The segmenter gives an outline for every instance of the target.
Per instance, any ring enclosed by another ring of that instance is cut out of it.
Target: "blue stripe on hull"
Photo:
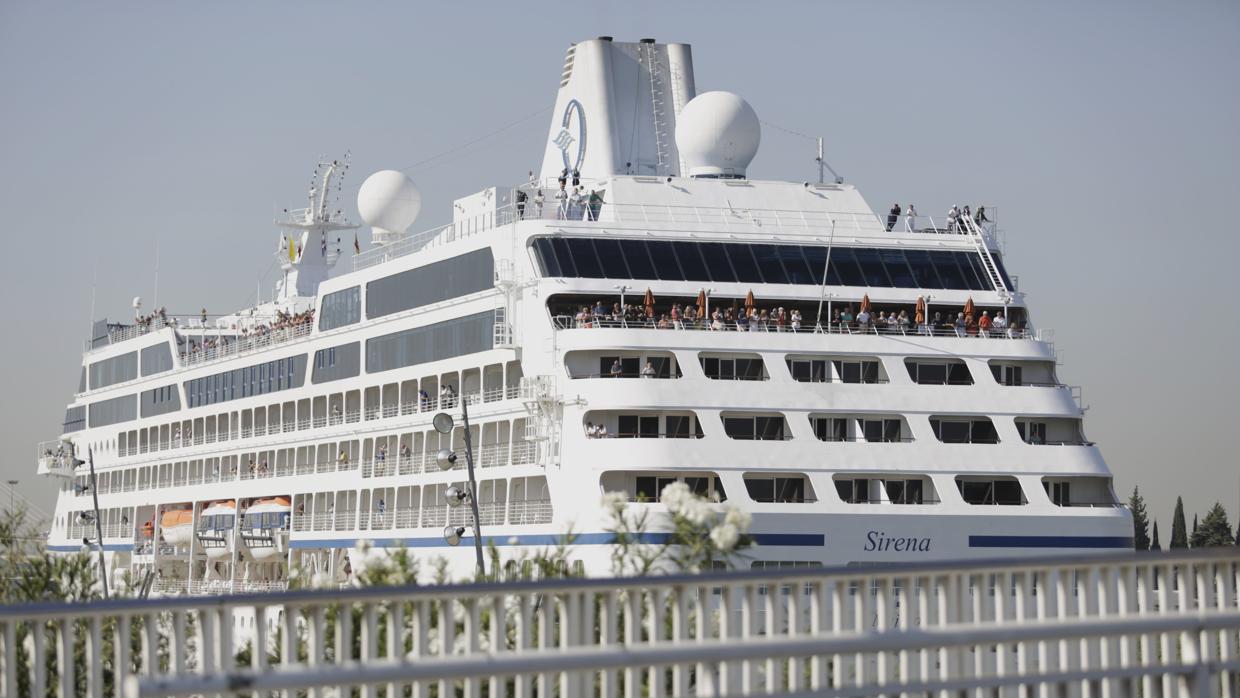
[[[1134,542],[1132,537],[1112,536],[1043,536],[993,535],[970,535],[969,540],[969,547],[974,548],[1084,548],[1107,549],[1132,549]]]
[[[825,545],[825,536],[821,534],[793,534],[758,533],[750,535],[759,546],[821,547]],[[555,546],[564,541],[564,536],[551,534],[528,534],[508,537],[494,536],[483,536],[483,545],[500,547],[515,546]],[[368,543],[377,547],[396,547],[402,545],[409,548],[442,548],[451,546],[441,537],[425,538],[387,538],[365,539]],[[350,538],[335,539],[292,539],[289,546],[294,549],[309,548],[344,548],[355,547],[364,539]],[[570,545],[604,545],[614,543],[614,534],[605,532],[575,535]],[[645,544],[665,544],[670,540],[670,533],[646,533],[638,536],[638,542]],[[466,546],[471,543],[462,541]]]
[[[121,544],[105,544],[103,547],[105,551],[120,552],[133,552],[133,543],[123,543]],[[76,545],[48,545],[47,550],[54,552],[80,552],[82,548],[81,544]],[[92,553],[96,548],[92,547]]]

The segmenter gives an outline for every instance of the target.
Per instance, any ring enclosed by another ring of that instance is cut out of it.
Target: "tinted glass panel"
[[[381,317],[406,310],[486,290],[493,287],[493,258],[489,247],[378,279],[367,284],[366,295],[366,315],[371,318]]]
[[[931,259],[931,253],[921,250],[906,250],[905,256],[912,273],[915,288],[936,289],[943,288],[942,283],[938,277]]]
[[[883,287],[891,285],[877,251],[870,249],[859,248],[854,250],[857,262],[862,272],[865,281],[864,285],[874,287]]]
[[[587,278],[603,278],[602,267],[598,260],[591,240],[582,238],[568,238],[568,248],[573,257],[577,269],[578,275]]]
[[[697,245],[700,249],[712,281],[721,282],[736,282],[737,278],[728,259],[727,249],[724,245],[707,244],[703,245]]]
[[[578,276],[577,270],[569,250],[566,239],[562,238],[551,238],[552,246],[561,269],[562,275],[566,277],[574,277]]]
[[[686,280],[697,281],[709,281],[711,278],[701,257],[698,244],[690,242],[674,242],[673,246]]]
[[[881,250],[880,256],[891,282],[895,287],[904,288],[913,288],[917,287],[914,277],[906,261],[903,250]]]
[[[763,282],[776,284],[787,283],[787,274],[783,268],[778,250],[775,245],[752,245],[751,249],[763,277]]]
[[[790,246],[775,247],[783,264],[784,269],[787,274],[786,283],[810,285],[820,282],[820,274],[816,282],[814,275],[802,254],[799,246]]]
[[[647,241],[647,247],[656,270],[658,278],[662,280],[681,280],[685,278],[678,264],[674,255],[671,243],[667,241],[653,241]]]
[[[838,284],[846,286],[866,286],[867,284],[856,261],[852,248],[833,248],[831,254],[831,265],[832,277],[838,279]]]
[[[826,264],[827,256],[827,248],[823,247],[807,246],[801,250],[808,265],[810,276],[810,283],[818,285],[823,282],[824,265]],[[833,271],[827,275],[827,283],[833,285],[838,285],[838,274]]]
[[[534,241],[534,248],[541,267],[541,271],[544,276],[555,277],[564,276],[555,255],[550,238],[539,238]]]
[[[627,279],[634,278],[627,266],[618,241],[613,239],[596,239],[594,245],[604,272],[607,278],[618,279]]]
[[[745,244],[724,244],[736,275],[737,281],[747,283],[762,283],[762,275],[754,259],[749,245]]]
[[[972,287],[966,285],[964,276],[957,265],[953,256],[949,254],[937,253],[931,256],[937,272],[944,288],[953,289],[968,289]]]
[[[971,253],[957,252],[953,252],[952,255],[956,258],[957,264],[968,288],[972,290],[983,290],[993,287],[989,282],[984,280],[985,276],[978,277],[978,269],[972,264],[977,255]]]
[[[368,339],[366,343],[366,369],[369,373],[384,371],[491,349],[493,345],[494,311],[487,311],[474,315]]]
[[[359,322],[361,318],[360,287],[356,286],[324,295],[319,321],[319,330],[329,330]]]
[[[633,279],[647,279],[652,280],[658,278],[655,268],[650,259],[645,241],[637,240],[620,240],[620,244]]]

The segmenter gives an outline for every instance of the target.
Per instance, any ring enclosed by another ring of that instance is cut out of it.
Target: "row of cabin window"
[[[838,495],[843,503],[858,504],[877,503],[881,501],[876,495],[881,490],[888,504],[926,504],[939,502],[928,493],[927,481],[922,478],[851,478],[838,476],[832,479]],[[757,476],[745,475],[744,481],[748,496],[757,503],[812,503],[816,501],[804,476]],[[728,498],[719,477],[709,476],[639,476],[635,478],[634,499],[640,502],[658,502],[665,487],[679,481],[685,483],[694,494],[721,502]],[[1025,500],[1019,481],[1009,478],[983,479],[958,479],[956,484],[963,500],[971,505],[1024,505]],[[1070,483],[1044,481],[1043,485],[1053,503],[1062,507],[1070,504]]]
[[[242,398],[266,394],[300,386],[301,382],[298,378],[298,357],[289,357],[187,381],[185,385],[188,407],[192,408]]]
[[[904,433],[902,420],[897,418],[831,417],[810,417],[816,438],[828,442],[848,442],[848,423],[855,420],[857,429],[853,440],[874,443],[911,441]],[[702,438],[704,434],[695,416],[687,415],[642,415],[622,414],[617,416],[617,438]],[[958,444],[998,444],[999,436],[990,418],[961,418],[957,419],[930,418],[930,424],[936,437],[941,443]],[[724,431],[729,438],[741,440],[782,441],[790,437],[784,416],[723,417]],[[1016,427],[1023,441],[1035,444],[1046,443],[1047,423],[1017,420]]]
[[[543,276],[587,278],[667,280],[672,281],[822,285],[829,249],[824,245],[789,245],[567,237],[542,237],[530,242]],[[991,290],[995,288],[977,252],[864,248],[836,246],[830,249],[830,267],[826,275],[826,285],[880,288]],[[993,263],[1006,281],[1007,274],[997,256]]]

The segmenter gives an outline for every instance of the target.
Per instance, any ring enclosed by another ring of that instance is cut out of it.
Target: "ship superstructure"
[[[322,163],[307,207],[280,220],[282,279],[272,301],[224,316],[182,318],[138,311],[135,323],[97,323],[60,438],[39,445],[39,471],[63,482],[49,539],[53,550],[78,550],[100,530],[111,570],[149,576],[165,594],[281,588],[293,568],[347,582],[358,546],[406,546],[467,572],[474,564],[469,542],[453,548],[443,529],[469,526],[469,507],[451,506],[465,481],[463,425],[440,435],[431,418],[468,404],[482,534],[508,556],[576,534],[571,557],[592,574],[609,571],[609,538],[598,502],[603,492],[619,492],[657,513],[659,491],[677,481],[753,513],[751,565],[857,564],[1131,548],[1131,526],[1097,446],[1085,439],[1078,393],[1058,381],[1051,333],[1035,324],[998,248],[993,207],[944,219],[875,213],[852,184],[753,180],[745,172],[760,143],[760,121],[746,102],[727,92],[696,93],[690,49],[685,44],[620,43],[605,37],[572,45],[565,59],[541,172],[522,184],[490,186],[454,202],[452,221],[419,234],[406,233],[422,209],[416,186],[401,172],[376,172],[358,191],[359,211],[374,230],[372,248],[350,257],[352,224],[328,202],[344,162]],[[462,455],[444,464],[442,450]]]

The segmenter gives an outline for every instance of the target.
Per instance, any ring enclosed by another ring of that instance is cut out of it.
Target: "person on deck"
[[[887,218],[886,231],[888,232],[892,231],[902,211],[900,206],[897,201],[890,210]]]

